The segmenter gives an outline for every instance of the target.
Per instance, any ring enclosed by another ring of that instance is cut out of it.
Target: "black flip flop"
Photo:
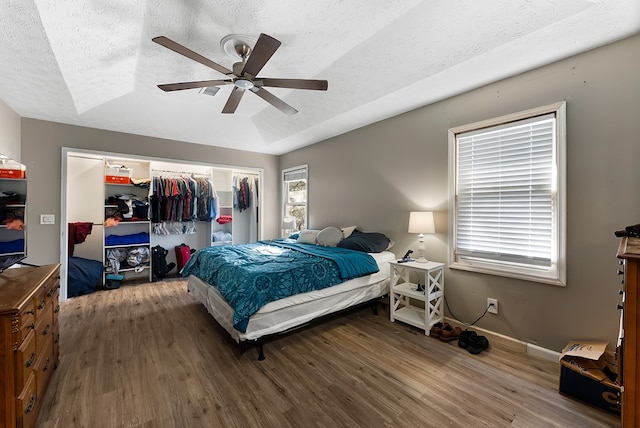
[[[485,350],[489,348],[489,342],[485,336],[480,336],[476,335],[469,338],[467,350],[472,354],[478,354]]]
[[[477,332],[470,330],[465,330],[460,333],[460,335],[458,341],[458,345],[460,348],[467,349],[469,344],[469,341],[471,337],[477,336]]]

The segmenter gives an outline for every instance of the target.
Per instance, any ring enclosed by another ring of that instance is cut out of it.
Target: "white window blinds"
[[[534,267],[548,268],[556,256],[554,252],[554,208],[555,186],[554,182],[555,148],[555,114],[549,114],[532,118],[464,133],[457,134],[456,245],[456,256],[465,259],[479,258],[505,264],[522,264]]]
[[[307,168],[305,167],[300,167],[302,168],[297,168],[283,171],[283,180],[285,181],[307,180]]]

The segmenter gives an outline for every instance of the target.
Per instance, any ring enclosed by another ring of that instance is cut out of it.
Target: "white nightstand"
[[[390,281],[390,318],[392,322],[397,320],[425,330],[425,335],[429,335],[431,327],[438,322],[442,322],[444,317],[444,264],[430,261],[426,263],[410,262],[400,263],[396,261],[390,263],[391,274]],[[419,283],[424,287],[424,291],[419,290]],[[423,302],[421,306],[417,306],[418,302]]]

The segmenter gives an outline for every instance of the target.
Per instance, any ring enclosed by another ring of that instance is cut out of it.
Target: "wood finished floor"
[[[418,329],[389,321],[386,305],[375,317],[369,307],[274,340],[265,346],[266,360],[258,362],[255,348],[241,354],[238,347],[186,290],[184,280],[134,285],[74,298],[60,305],[61,360],[43,400],[37,423],[39,428],[60,427],[380,427],[620,427],[618,418],[558,394],[558,366],[554,363],[494,348],[475,356],[457,347],[456,342],[445,343],[423,335]]]

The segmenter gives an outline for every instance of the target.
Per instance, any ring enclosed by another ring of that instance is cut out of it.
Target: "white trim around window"
[[[566,101],[449,129],[449,211],[450,215],[449,254],[449,268],[509,277],[557,285],[566,286]]]

